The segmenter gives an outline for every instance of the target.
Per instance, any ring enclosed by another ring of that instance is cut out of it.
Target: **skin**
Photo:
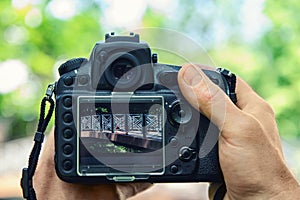
[[[255,93],[247,83],[238,77],[237,80],[236,90],[238,102],[235,106],[227,95],[205,75],[201,69],[214,69],[204,66],[186,64],[181,69],[178,76],[178,80],[181,91],[190,104],[204,114],[216,124],[221,131],[219,138],[219,160],[224,175],[227,192],[224,199],[241,199],[245,200],[250,199],[300,199],[300,187],[297,181],[288,168],[284,160],[281,144],[276,123],[274,112],[268,103]]]
[[[58,199],[62,200],[67,199],[86,199],[109,200],[123,200],[128,198],[146,189],[152,185],[149,183],[141,183],[119,184],[105,184],[93,185],[73,184],[65,182],[59,179],[55,172],[54,159],[54,132],[52,131],[48,137],[44,150],[40,158],[36,172],[33,178],[35,191],[36,191],[37,199],[57,200]]]
[[[219,155],[220,163],[224,176],[227,189],[226,195],[224,199],[235,199],[239,200],[256,199],[283,199],[287,200],[292,199],[300,199],[300,187],[297,181],[288,168],[284,160],[274,113],[270,105],[255,93],[248,84],[238,77],[236,89],[238,102],[235,106],[219,87],[213,84],[200,68],[213,70],[215,69],[205,66],[187,64],[183,66],[178,75],[178,80],[181,91],[190,104],[204,114],[216,124],[221,131],[219,139]],[[34,178],[34,187],[36,191],[38,199],[101,199],[105,200],[116,199],[125,199],[134,195],[148,188],[151,184],[145,183],[94,185],[71,184],[62,181],[57,177],[54,166],[54,137],[52,132],[49,136],[42,155],[41,156]]]

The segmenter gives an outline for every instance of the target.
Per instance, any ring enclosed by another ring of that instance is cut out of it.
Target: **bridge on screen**
[[[130,148],[146,149],[151,150],[156,150],[162,148],[162,126],[163,120],[161,115],[139,114],[100,114],[102,115],[81,116],[81,137],[99,138],[97,139],[102,140],[108,139],[115,144]]]

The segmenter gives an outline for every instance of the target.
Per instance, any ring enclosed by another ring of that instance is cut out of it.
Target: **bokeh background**
[[[0,0],[0,7],[0,185],[0,197],[17,197],[21,195],[18,185],[21,168],[25,165],[32,142],[32,137],[37,124],[40,101],[44,94],[46,86],[58,78],[57,68],[65,61],[74,57],[88,57],[96,41],[102,40],[105,33],[112,31],[119,33],[136,29],[152,27],[173,30],[185,35],[204,48],[216,66],[223,66],[228,68],[250,83],[255,90],[272,105],[275,110],[279,129],[282,140],[287,162],[300,181],[300,36],[300,3],[296,0],[275,1],[267,0],[233,0],[229,1],[217,0],[213,1],[197,0],[89,0]],[[153,197],[167,199],[206,199],[206,184],[192,184],[190,188],[185,184],[163,184],[148,191],[141,197],[137,196],[136,199],[145,199]],[[158,61],[167,63],[182,64],[172,58],[167,56],[160,56]],[[160,34],[154,34],[146,38],[149,43],[160,40]],[[173,41],[179,46],[181,41]],[[201,63],[201,59],[194,60]],[[183,191],[188,195],[182,195]]]

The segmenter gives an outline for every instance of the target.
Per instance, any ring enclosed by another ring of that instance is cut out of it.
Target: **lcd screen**
[[[78,97],[78,104],[78,150],[79,174],[83,175],[96,174],[112,174],[116,173],[145,174],[162,173],[164,166],[164,153],[163,149],[164,139],[164,118],[163,97],[136,97]]]

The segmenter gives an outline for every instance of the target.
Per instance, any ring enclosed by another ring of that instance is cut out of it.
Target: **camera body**
[[[89,60],[80,58],[70,60],[60,66],[59,71],[61,76],[56,84],[55,133],[55,165],[58,176],[64,181],[78,183],[151,182],[221,182],[223,178],[218,159],[218,142],[219,129],[189,104],[182,95],[178,86],[177,77],[180,66],[157,63],[157,54],[152,54],[148,44],[139,41],[139,35],[119,36],[112,34],[106,34],[104,42],[96,43]],[[228,94],[228,84],[222,74],[216,71],[204,70],[208,77]]]

